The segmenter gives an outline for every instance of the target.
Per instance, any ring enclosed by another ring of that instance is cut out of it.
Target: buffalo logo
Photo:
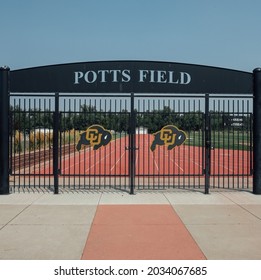
[[[102,127],[103,126],[97,125],[93,125],[89,127],[88,126],[87,130],[80,135],[80,139],[77,144],[76,147],[77,151],[80,151],[82,145],[90,145],[95,150],[99,149],[100,147],[105,146],[111,141],[112,137],[111,133],[107,130]]]
[[[159,131],[153,134],[155,137],[151,145],[150,149],[153,151],[155,150],[157,145],[161,145],[169,147],[168,148],[169,151],[177,146],[179,146],[185,142],[186,138],[187,137],[185,132],[181,130],[179,130],[176,126],[170,125],[166,125],[168,126],[165,126]]]

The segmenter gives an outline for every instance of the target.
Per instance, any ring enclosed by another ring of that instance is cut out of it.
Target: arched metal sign
[[[139,93],[209,93],[236,94],[251,94],[253,91],[252,73],[213,67],[188,64],[164,62],[138,61],[108,61],[104,62],[90,62],[66,64],[46,66],[12,71],[10,73],[10,88],[11,92],[38,92],[91,93],[128,93],[132,92]]]

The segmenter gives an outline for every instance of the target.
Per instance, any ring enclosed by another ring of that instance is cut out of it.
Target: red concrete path
[[[129,259],[144,260],[154,259],[156,260],[179,259],[196,260],[205,259],[204,255],[174,210],[170,205],[102,205],[98,207],[83,253],[82,259],[102,260],[125,260]]]

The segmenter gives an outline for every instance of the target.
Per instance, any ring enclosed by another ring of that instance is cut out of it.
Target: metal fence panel
[[[133,188],[140,190],[192,188],[204,190],[217,188],[232,189],[251,189],[253,169],[253,132],[252,99],[248,96],[233,97],[212,95],[177,95],[179,94],[153,96],[138,94],[112,94],[108,95],[86,94],[27,95],[11,94],[10,123],[10,185],[13,190],[33,189],[59,190],[88,190],[105,188],[126,190],[132,192]],[[59,138],[54,140],[56,131]]]

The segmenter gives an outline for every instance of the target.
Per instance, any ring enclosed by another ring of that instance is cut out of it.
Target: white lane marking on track
[[[122,157],[124,156],[126,152],[124,150],[124,152],[121,156],[115,163],[110,170],[111,171],[115,168],[119,161],[121,161]]]
[[[184,169],[180,166],[173,160],[170,158],[171,161],[183,172],[184,172]]]
[[[86,159],[88,156],[89,162],[92,161],[93,158],[97,157],[97,154],[93,153],[93,150],[89,147],[84,151],[84,155],[80,154],[76,155],[78,156],[78,160],[76,162],[75,157],[75,153],[69,155],[67,159],[66,158],[66,163],[71,162],[71,164],[67,166],[67,167],[63,169],[63,172],[72,168],[78,165],[81,165]],[[92,168],[97,164],[99,163],[105,158],[116,152],[116,151],[114,147],[116,146],[114,144],[113,147],[111,144],[116,142],[118,140],[114,140],[110,142],[111,147],[106,149],[110,149],[110,154],[104,157],[99,159],[100,160],[94,163],[96,164],[91,165],[85,172],[90,170]],[[88,155],[86,157],[86,152],[88,152],[89,156],[89,158]],[[114,148],[112,150],[111,146],[112,147]],[[64,165],[65,166],[66,166],[65,162]],[[81,160],[81,155],[82,157],[82,159]],[[92,153],[92,155],[89,154]],[[99,150],[98,152],[100,152]]]

